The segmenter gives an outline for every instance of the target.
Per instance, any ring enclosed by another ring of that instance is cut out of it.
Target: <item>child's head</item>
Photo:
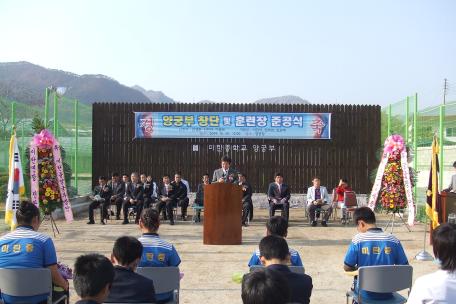
[[[263,265],[268,266],[272,264],[280,264],[287,265],[290,260],[289,248],[286,240],[282,237],[275,235],[270,235],[263,238],[260,242],[259,247],[260,255],[260,259]]]
[[[78,295],[83,299],[91,299],[102,304],[109,294],[109,291],[114,278],[114,268],[111,262],[105,257],[99,254],[88,254],[77,257],[74,266],[74,274],[73,279],[74,287]]]
[[[270,217],[266,224],[267,231],[267,235],[276,235],[282,237],[287,237],[288,223],[288,222],[284,217],[280,216],[272,216],[274,217]]]
[[[143,247],[141,243],[138,239],[130,236],[122,236],[117,239],[114,244],[113,251],[111,256],[111,260],[116,264],[129,268],[134,271],[136,268],[140,260],[142,255]]]
[[[152,208],[145,208],[141,213],[139,224],[140,228],[145,231],[152,233],[154,233],[158,231],[160,223],[159,218],[159,212]]]

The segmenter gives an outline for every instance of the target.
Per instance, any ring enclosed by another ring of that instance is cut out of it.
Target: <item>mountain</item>
[[[12,100],[16,100],[30,104],[41,104],[43,101],[45,88],[50,86],[57,87],[67,87],[65,97],[70,98],[75,98],[84,103],[90,104],[96,102],[150,102],[150,100],[146,95],[139,91],[123,85],[113,79],[103,75],[79,75],[63,71],[46,68],[26,62],[12,62],[10,63],[0,63],[0,95]]]
[[[265,98],[257,100],[253,103],[268,104],[307,104],[310,102],[306,100],[305,100],[298,96],[290,95],[284,95],[286,96],[273,97],[269,98]]]
[[[131,87],[126,86],[107,76],[101,75],[79,75],[72,73],[54,69],[50,69],[27,62],[12,62],[0,63],[0,96],[10,100],[15,100],[23,103],[35,105],[42,105],[46,87],[66,87],[65,98],[77,99],[82,102],[87,104],[91,104],[95,102],[127,102],[131,103],[138,102],[171,103],[177,102],[160,91],[147,90],[138,85]],[[279,104],[305,104],[310,102],[297,96],[289,95],[283,96],[260,99],[253,103]],[[203,100],[198,103],[213,103],[209,100]]]
[[[160,91],[146,90],[140,86],[137,85],[130,87],[142,93],[147,97],[148,97],[151,102],[158,103],[175,103],[176,101],[169,97],[164,94],[164,93]]]

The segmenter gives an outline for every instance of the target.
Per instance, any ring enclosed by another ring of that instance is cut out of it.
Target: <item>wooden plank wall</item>
[[[184,178],[190,182],[191,190],[195,191],[203,173],[208,172],[212,178],[212,171],[220,166],[220,158],[225,154],[230,156],[236,169],[245,173],[255,192],[266,192],[268,184],[272,181],[274,172],[280,171],[294,193],[305,193],[313,176],[319,176],[323,184],[332,189],[341,177],[347,178],[353,189],[359,193],[369,193],[372,185],[369,179],[369,173],[378,166],[376,152],[380,146],[381,108],[377,106],[296,104],[291,105],[273,104],[200,103],[196,104],[182,103],[155,104],[151,103],[94,103],[93,108],[93,175],[93,185],[97,182],[98,175],[110,176],[111,172],[128,173],[134,171],[151,174],[155,180],[160,182],[163,174],[172,174],[176,171],[181,171]],[[245,139],[134,139],[134,112],[157,112],[285,112],[332,113],[331,140]],[[247,151],[242,151],[242,145],[246,145]],[[198,151],[193,151],[194,145],[198,146]],[[236,146],[240,146],[237,151],[232,151]],[[254,151],[255,146],[259,147],[258,152]]]

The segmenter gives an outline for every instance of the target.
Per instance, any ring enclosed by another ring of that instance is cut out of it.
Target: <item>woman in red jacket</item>
[[[335,191],[336,191],[337,199],[337,207],[341,209],[342,211],[342,221],[345,221],[346,219],[346,207],[344,201],[344,195],[345,191],[352,191],[352,189],[348,186],[348,182],[347,180],[342,178],[341,180],[340,178],[339,184]]]

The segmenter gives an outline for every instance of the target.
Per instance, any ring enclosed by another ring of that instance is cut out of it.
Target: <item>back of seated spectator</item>
[[[279,272],[287,279],[290,290],[290,302],[307,304],[309,303],[313,286],[311,277],[305,274],[300,274],[292,272],[288,267],[290,257],[289,250],[286,240],[280,236],[270,235],[263,238],[260,243],[260,258],[263,265],[272,270]]]
[[[244,304],[282,304],[289,303],[290,296],[290,292],[286,278],[281,273],[266,268],[249,273],[244,276],[242,282],[242,290],[241,297]]]
[[[386,233],[376,226],[376,220],[374,212],[368,207],[362,207],[355,210],[353,215],[354,221],[359,232],[352,240],[345,257],[344,262],[344,271],[353,271],[363,266],[388,265],[408,265],[408,261],[400,241],[392,234]],[[365,291],[363,290],[361,294],[362,299],[367,300],[384,300],[392,298],[392,293],[380,293]],[[358,290],[357,281],[354,281],[354,292],[358,295]]]
[[[181,262],[179,255],[173,245],[161,239],[157,233],[160,225],[159,218],[159,212],[152,208],[147,208],[142,211],[139,222],[139,226],[143,235],[139,239],[143,246],[143,251],[141,259],[139,263],[139,267],[162,267],[173,266],[177,267]],[[172,291],[171,293],[161,294],[156,294],[156,300],[161,301],[172,298]]]
[[[285,238],[287,237],[288,225],[288,221],[284,217],[280,216],[274,216],[270,217],[266,223],[266,235],[274,235],[279,236]],[[301,258],[299,254],[295,249],[289,248],[290,258],[290,262],[291,266],[303,266]],[[260,252],[258,248],[253,254],[248,264],[249,267],[256,265],[262,265],[260,259]]]
[[[140,275],[135,272],[142,255],[143,246],[135,237],[124,236],[117,239],[114,245],[113,251],[111,255],[111,260],[114,265],[115,271],[115,275],[109,296],[104,302],[130,303],[141,302],[150,303],[155,302],[155,293],[153,281]]]
[[[420,277],[416,280],[409,297],[407,303],[413,304],[430,303],[456,303],[456,224],[441,224],[433,233],[433,239],[432,239],[434,255],[440,265],[440,270]]]
[[[99,304],[104,302],[107,297],[114,278],[114,268],[111,262],[104,256],[97,254],[89,254],[87,255],[83,255],[77,258],[74,267],[74,272],[73,279],[74,289],[81,299],[75,304]]]
[[[23,201],[17,210],[16,217],[18,225],[16,230],[1,237],[0,240],[0,268],[49,268],[51,272],[53,284],[68,291],[69,285],[68,281],[61,276],[57,268],[57,258],[55,248],[52,239],[48,236],[37,232],[41,223],[39,210],[35,205],[27,201]],[[6,295],[1,296],[8,302],[15,302],[22,301],[38,302],[47,300],[48,294],[31,297],[10,297]]]

